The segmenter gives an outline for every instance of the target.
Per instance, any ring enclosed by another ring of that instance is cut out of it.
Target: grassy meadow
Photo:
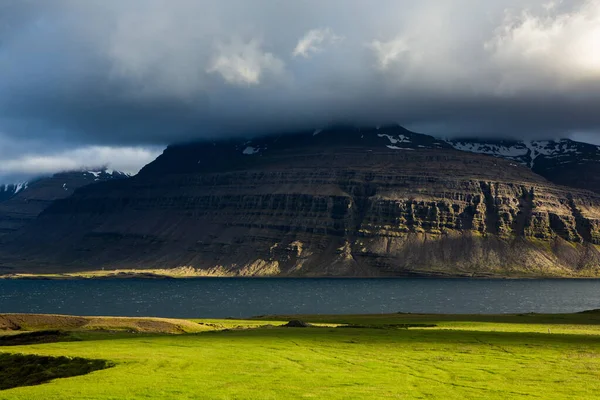
[[[154,333],[126,327],[122,320],[113,330],[107,320],[101,330],[77,328],[68,330],[70,341],[0,347],[0,353],[64,356],[107,361],[112,367],[84,375],[58,379],[39,385],[0,390],[0,399],[348,399],[509,399],[528,398],[551,399],[600,399],[600,312],[563,315],[539,315],[535,314],[490,316],[395,314],[391,315],[337,316],[274,316],[248,320],[190,320],[198,326],[190,331]],[[307,328],[288,328],[279,326],[295,318],[320,325]],[[187,321],[178,326],[190,326]]]

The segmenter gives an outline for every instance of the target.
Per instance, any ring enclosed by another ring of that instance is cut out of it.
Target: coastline
[[[600,276],[592,275],[519,274],[502,274],[484,273],[480,274],[470,273],[442,273],[435,271],[412,272],[397,275],[363,276],[319,276],[311,275],[307,276],[297,275],[249,275],[215,274],[200,270],[183,272],[178,268],[171,270],[112,270],[33,274],[29,273],[20,273],[0,274],[0,280],[94,280],[117,279],[138,279],[161,280],[220,279],[342,279],[468,279],[495,280],[536,280],[540,279],[557,280],[591,280],[600,279]]]

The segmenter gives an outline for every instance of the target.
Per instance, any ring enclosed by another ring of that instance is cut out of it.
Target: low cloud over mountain
[[[492,0],[487,2],[420,0],[348,0],[277,2],[266,0],[148,0],[130,1],[102,0],[74,1],[0,0],[0,157],[3,161],[0,176],[39,173],[94,161],[116,164],[114,168],[134,170],[154,157],[164,144],[204,137],[249,134],[317,127],[340,121],[364,124],[395,122],[429,133],[456,135],[539,137],[573,136],[596,142],[600,119],[600,0]]]

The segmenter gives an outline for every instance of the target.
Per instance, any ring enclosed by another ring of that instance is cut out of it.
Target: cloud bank
[[[104,167],[135,175],[142,167],[155,159],[163,149],[159,147],[98,146],[92,145],[66,149],[57,148],[49,152],[37,146],[29,147],[23,146],[23,143],[10,141],[0,136],[0,145],[2,149],[0,153],[0,178],[4,181],[10,183],[20,182],[36,177],[50,175],[58,172],[97,168]]]
[[[56,0],[50,3],[33,0],[0,0],[0,134],[12,143],[11,160],[21,160],[25,171],[24,154],[61,158],[65,152],[88,148],[148,148],[174,142],[226,135],[246,135],[317,127],[338,122],[374,124],[396,122],[428,133],[450,135],[499,135],[521,137],[556,137],[576,134],[594,141],[600,126],[600,0],[492,0],[479,3],[471,0],[379,0],[301,0],[293,2],[230,0]]]

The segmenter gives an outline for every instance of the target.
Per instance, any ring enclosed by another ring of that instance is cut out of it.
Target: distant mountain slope
[[[396,125],[373,128],[338,127],[317,130],[309,132],[291,133],[261,137],[248,140],[238,139],[197,142],[170,146],[160,157],[160,161],[151,163],[140,170],[140,175],[219,171],[251,168],[265,160],[270,163],[275,158],[280,158],[285,162],[291,162],[285,157],[292,152],[303,152],[308,149],[310,153],[326,154],[331,149],[361,149],[367,152],[382,150],[398,153],[427,149],[452,149],[451,145],[434,137],[413,132]]]
[[[537,173],[555,183],[600,192],[600,146],[564,139],[552,141],[521,141],[499,140],[465,139],[453,139],[446,142],[459,150],[499,157],[514,161],[527,166]]]
[[[0,184],[0,202],[5,201],[11,198],[23,190],[27,189],[28,185],[28,182],[18,182],[20,183]]]
[[[57,272],[108,269],[162,269],[185,267],[189,274],[227,276],[398,276],[409,275],[466,276],[600,276],[600,194],[556,185],[526,167],[527,160],[497,158],[454,149],[450,143],[393,126],[374,129],[338,128],[245,140],[208,141],[168,147],[162,155],[131,179],[104,182],[80,188],[73,195],[53,203],[34,222],[7,238],[0,247],[0,266],[6,272]]]
[[[0,185],[0,235],[15,231],[34,219],[55,200],[70,196],[78,188],[96,182],[125,178],[129,176],[122,172],[104,169],[97,170],[64,172],[22,183]]]

